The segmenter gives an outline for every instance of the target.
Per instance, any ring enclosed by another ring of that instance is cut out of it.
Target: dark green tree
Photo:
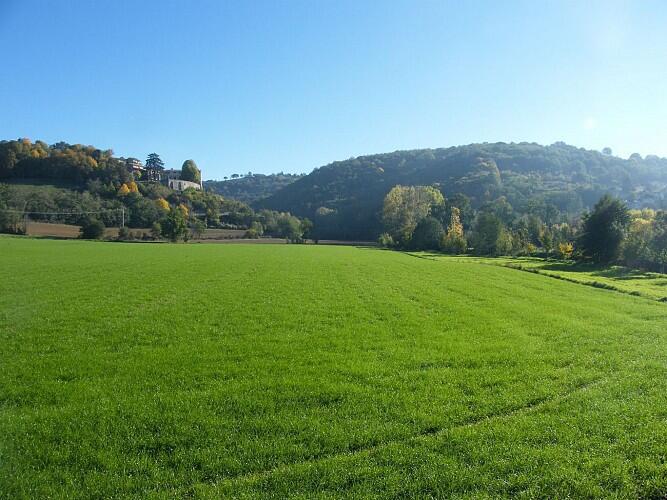
[[[592,211],[584,216],[582,232],[578,243],[583,255],[595,262],[607,264],[613,262],[618,259],[627,228],[630,221],[630,217],[628,209],[624,202],[609,195],[604,195],[595,205]]]
[[[181,173],[181,179],[187,181],[198,183],[202,182],[201,181],[201,173],[197,166],[193,160],[189,159],[184,162],[182,166]]]
[[[493,256],[503,254],[503,240],[505,229],[502,222],[498,216],[490,212],[481,212],[478,216],[475,224],[472,243],[474,252],[479,255],[489,255]]]
[[[164,170],[164,163],[161,159],[158,154],[154,153],[148,154],[145,164],[145,168],[151,168],[159,170]]]
[[[433,217],[427,217],[419,221],[413,232],[410,242],[410,247],[416,250],[435,250],[439,249],[441,240],[444,234],[444,229],[440,221]]]
[[[100,239],[104,236],[105,226],[101,221],[95,218],[89,217],[84,220],[80,229],[80,234],[81,238],[86,239]]]

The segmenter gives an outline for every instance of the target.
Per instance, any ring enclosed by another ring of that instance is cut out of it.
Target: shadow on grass
[[[547,263],[536,268],[546,271],[555,271],[576,272],[584,273],[613,280],[661,280],[666,278],[664,276],[654,273],[619,266],[607,267],[584,263],[577,263],[556,262],[552,263]]]

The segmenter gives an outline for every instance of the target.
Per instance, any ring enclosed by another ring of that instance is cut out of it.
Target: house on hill
[[[181,192],[186,189],[191,188],[198,190],[201,190],[203,187],[201,182],[197,183],[181,179],[182,170],[178,169],[167,169],[163,171],[162,180],[163,184],[176,191]]]
[[[135,158],[126,158],[125,163],[126,167],[130,173],[134,174],[141,175],[145,170],[141,161]]]
[[[140,178],[142,182],[159,182],[168,187],[178,192],[182,192],[186,189],[191,188],[198,190],[203,189],[202,182],[193,182],[188,180],[182,179],[183,169],[165,169],[159,165],[150,165],[144,166],[141,161],[135,158],[126,158],[125,163],[126,167],[136,178]],[[189,159],[187,163],[192,161]]]
[[[184,190],[188,188],[192,188],[198,190],[202,189],[201,183],[197,183],[173,178],[171,179],[166,179],[166,185],[170,188],[178,192],[182,192]]]

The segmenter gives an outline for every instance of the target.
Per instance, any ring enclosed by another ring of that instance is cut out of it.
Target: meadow
[[[0,237],[0,496],[8,498],[89,497],[304,497],[663,497],[667,492],[667,305],[658,301],[463,258],[436,259],[380,249],[307,245],[134,244]]]

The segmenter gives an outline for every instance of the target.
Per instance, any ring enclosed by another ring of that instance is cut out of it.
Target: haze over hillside
[[[234,178],[222,180],[212,180],[204,181],[204,187],[220,195],[247,203],[252,203],[269,196],[304,176],[304,174],[293,174],[280,172],[276,174],[256,174],[241,176]]]
[[[542,212],[545,220],[565,219],[591,207],[603,194],[608,193],[624,199],[632,207],[666,208],[667,204],[667,158],[634,155],[627,159],[558,143],[547,146],[531,143],[484,143],[445,148],[402,151],[365,156],[331,163],[318,169],[255,204],[259,208],[270,208],[312,218],[322,238],[365,239],[375,238],[381,230],[379,215],[384,197],[394,185],[435,185],[448,197],[459,193],[469,197],[474,208],[504,197],[515,214]]]

